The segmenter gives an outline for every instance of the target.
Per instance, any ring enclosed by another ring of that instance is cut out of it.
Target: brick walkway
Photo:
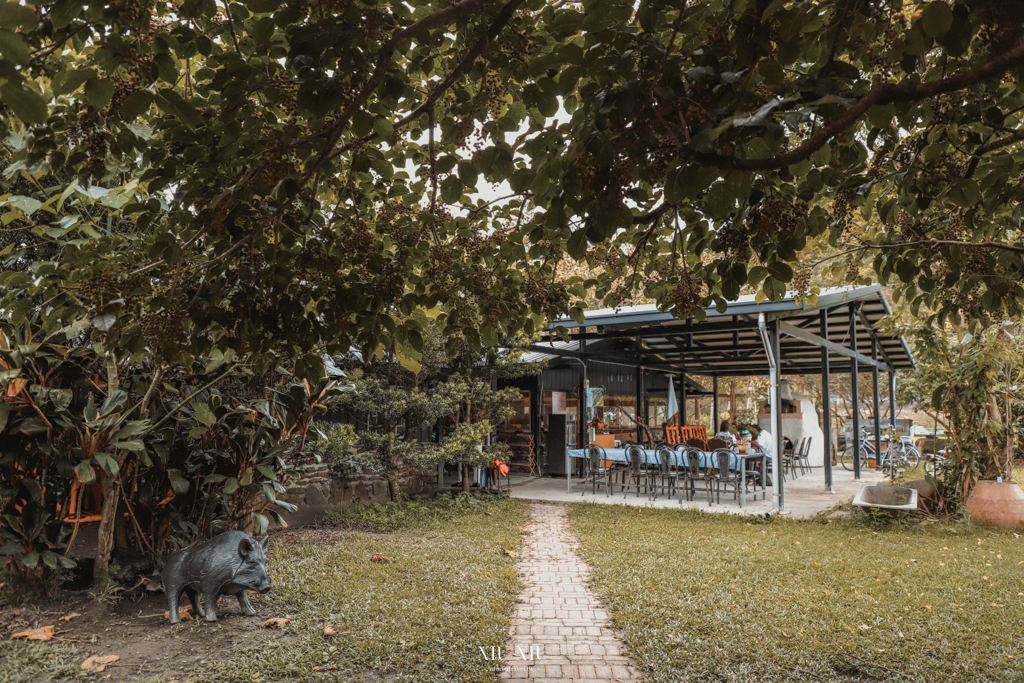
[[[501,678],[540,683],[587,683],[599,681],[638,681],[642,678],[626,652],[626,648],[610,627],[608,613],[588,586],[589,568],[576,554],[577,540],[568,528],[565,505],[535,504],[530,507],[530,522],[523,552],[518,564],[525,586],[512,624],[509,648]]]

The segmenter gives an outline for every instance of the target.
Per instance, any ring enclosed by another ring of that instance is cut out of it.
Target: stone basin
[[[853,505],[861,507],[869,507],[892,510],[916,510],[918,492],[914,489],[901,486],[877,485],[864,485],[853,501]]]

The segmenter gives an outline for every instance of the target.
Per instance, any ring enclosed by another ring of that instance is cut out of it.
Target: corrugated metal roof
[[[579,355],[580,340],[585,338],[584,355],[589,361],[616,360],[670,373],[729,375],[760,374],[767,370],[767,360],[756,324],[761,313],[799,329],[792,333],[827,337],[828,341],[848,349],[855,348],[850,342],[851,325],[849,304],[860,303],[860,313],[852,321],[857,337],[855,352],[868,359],[873,352],[873,341],[877,341],[879,360],[892,368],[913,368],[914,364],[908,347],[902,337],[887,335],[878,329],[878,322],[892,312],[880,285],[823,289],[813,305],[790,294],[782,301],[757,303],[752,296],[745,296],[730,304],[724,312],[707,308],[707,319],[699,322],[675,319],[669,311],[658,311],[655,304],[587,311],[584,327],[567,318],[558,319],[548,327],[551,339],[557,339],[556,328],[562,328],[573,336],[571,341],[554,341],[554,349],[566,354]],[[820,372],[821,347],[785,332],[780,339],[783,372],[793,374]],[[853,362],[846,356],[833,352],[830,361],[834,372],[848,372]],[[826,319],[827,335],[821,332],[821,315]],[[546,340],[535,346],[536,351],[548,344]],[[862,370],[871,369],[862,361]]]

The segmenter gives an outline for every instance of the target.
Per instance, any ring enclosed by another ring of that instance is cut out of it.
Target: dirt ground
[[[242,616],[235,598],[224,595],[218,602],[218,623],[208,623],[202,620],[183,620],[180,625],[171,626],[165,617],[166,599],[162,592],[101,602],[92,597],[88,591],[74,592],[61,590],[50,600],[17,608],[0,608],[0,638],[7,639],[15,632],[54,625],[54,642],[74,643],[82,661],[91,656],[119,655],[119,659],[96,678],[113,680],[186,680],[206,669],[205,663],[224,660],[238,649],[263,642],[290,638],[287,633],[260,627],[264,622],[275,615],[252,593],[251,598],[258,615],[250,617]],[[34,681],[53,680],[48,676],[24,679]],[[78,613],[71,620],[60,619]]]

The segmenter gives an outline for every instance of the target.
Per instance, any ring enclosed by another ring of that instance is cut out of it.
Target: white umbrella
[[[670,420],[679,411],[676,394],[674,387],[673,377],[669,376],[667,412],[666,422]]]

